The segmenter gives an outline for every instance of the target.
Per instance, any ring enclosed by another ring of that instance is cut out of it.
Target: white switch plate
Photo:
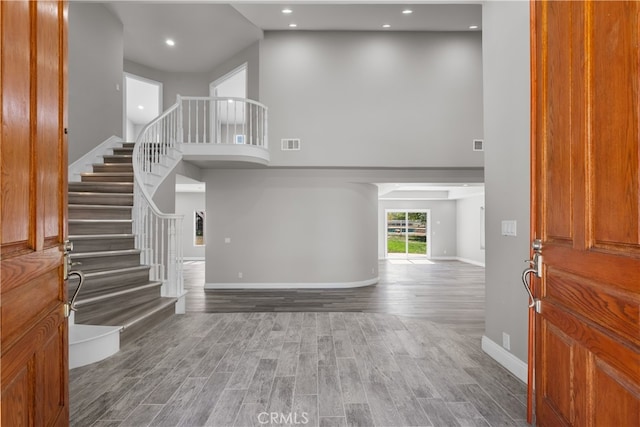
[[[227,244],[231,242],[231,238],[229,237],[225,237],[224,242]]]
[[[501,223],[501,234],[504,236],[513,236],[513,237],[517,236],[517,221],[515,220],[503,220]]]

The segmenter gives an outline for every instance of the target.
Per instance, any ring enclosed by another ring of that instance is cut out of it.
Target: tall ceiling
[[[229,58],[262,38],[265,31],[337,31],[481,31],[482,5],[477,1],[383,1],[319,1],[291,0],[287,3],[266,0],[229,2],[194,0],[190,2],[162,1],[105,2],[106,6],[122,21],[124,29],[124,55],[126,59],[163,71],[174,72],[209,72]],[[169,46],[164,42],[168,37],[175,41],[175,46]],[[293,12],[285,15],[281,11],[288,6]],[[412,9],[412,14],[402,14],[404,9]],[[294,30],[288,26],[292,23],[298,24]],[[382,24],[390,24],[389,29],[383,29]],[[478,29],[469,29],[474,24]]]

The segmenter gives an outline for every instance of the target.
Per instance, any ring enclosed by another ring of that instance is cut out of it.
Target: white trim
[[[519,379],[526,384],[528,375],[528,364],[524,362],[483,334],[482,341],[482,350]]]
[[[183,260],[186,261],[205,261],[205,257],[183,257]]]
[[[458,257],[452,256],[432,256],[431,259],[434,260],[440,260],[444,261],[449,260],[458,260]]]
[[[353,288],[373,285],[379,282],[379,277],[374,278],[361,281],[350,282],[320,283],[303,283],[299,282],[293,283],[205,283],[204,289],[326,289]]]
[[[473,260],[460,257],[456,257],[457,260],[462,262],[474,265],[481,267],[485,267],[486,266],[484,262],[481,262]]]
[[[68,182],[79,182],[81,179],[80,174],[86,172],[91,172],[94,163],[103,163],[103,155],[107,154],[108,150],[118,146],[123,142],[122,138],[113,135],[98,145],[68,166]]]
[[[177,300],[174,307],[175,309],[175,314],[185,314],[186,312],[186,299],[187,291],[184,291],[182,294],[177,296]]]

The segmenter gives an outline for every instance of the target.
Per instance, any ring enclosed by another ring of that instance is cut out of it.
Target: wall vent
[[[300,150],[300,148],[301,142],[299,138],[287,138],[281,140],[281,150],[284,151],[296,151]]]
[[[473,151],[484,151],[484,141],[481,139],[474,139],[473,142]]]

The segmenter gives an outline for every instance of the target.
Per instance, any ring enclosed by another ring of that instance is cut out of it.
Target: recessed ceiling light
[[[144,106],[142,105],[138,105],[137,108],[141,110],[145,109],[144,108]]]
[[[382,27],[385,28],[389,28],[392,26],[389,24],[383,24]]]
[[[292,9],[286,8],[282,10],[282,13],[285,14],[290,14],[294,11],[290,10]]]
[[[175,41],[171,39],[166,39],[165,43],[169,46],[175,46]]]
[[[292,28],[296,28],[297,26],[297,24],[293,23],[289,24],[289,27]]]
[[[469,26],[469,29],[476,29],[480,28],[476,25],[473,25]]]
[[[410,9],[406,9],[401,12],[406,15],[411,14],[414,12]]]

